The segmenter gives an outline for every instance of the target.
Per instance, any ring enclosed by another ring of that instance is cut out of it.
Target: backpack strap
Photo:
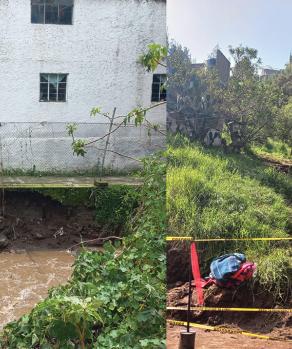
[[[251,277],[255,270],[255,264],[250,262],[245,262],[247,263],[243,263],[238,271],[231,276],[232,279],[234,279],[238,280],[242,282],[246,280],[248,275]]]
[[[200,284],[201,288],[206,288],[214,284],[217,284],[216,280],[210,277],[208,278],[201,278],[200,280]],[[192,286],[196,287],[196,285],[195,281],[192,281]]]

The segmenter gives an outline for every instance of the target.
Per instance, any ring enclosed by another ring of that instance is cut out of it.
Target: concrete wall
[[[2,123],[0,127],[0,172],[5,169],[30,170],[56,172],[70,172],[72,171],[81,172],[94,170],[96,174],[101,165],[104,153],[105,139],[86,148],[87,152],[84,157],[78,157],[73,154],[71,145],[72,139],[67,136],[66,127],[66,123],[47,123]],[[135,159],[139,159],[156,151],[164,146],[164,139],[157,133],[153,132],[149,138],[146,127],[137,127],[133,126],[122,127],[111,136],[105,163],[106,170],[121,171],[127,171],[140,165]],[[103,136],[108,130],[109,125],[104,123],[79,123],[76,137],[90,141]],[[131,157],[126,158],[119,155],[119,153]]]
[[[89,115],[91,107],[100,106],[104,112],[110,112],[117,106],[117,114],[123,115],[138,105],[145,106],[151,105],[151,95],[152,73],[147,73],[136,60],[150,42],[166,43],[166,1],[150,0],[74,0],[73,25],[31,24],[30,0],[0,0],[0,122],[29,123],[47,121],[53,127],[54,123],[63,122],[98,122],[100,134],[108,129],[107,120],[101,117],[92,120]],[[39,102],[39,73],[68,73],[67,102]],[[132,139],[143,137],[144,145],[149,143],[146,132],[131,127],[123,132],[128,144],[125,148],[130,155],[133,148]],[[50,155],[51,150],[50,140],[41,134],[33,133],[37,139],[38,152],[43,147],[44,158]],[[166,113],[165,107],[151,111],[150,119],[165,126]],[[61,143],[67,144],[64,154],[70,141],[63,133],[59,143],[58,157],[54,162],[55,167],[64,165]],[[18,151],[22,153],[21,158],[25,158],[25,150],[20,145],[23,137],[10,135],[10,139],[15,139],[14,145],[19,144]],[[68,170],[76,168],[76,157],[65,163]],[[110,162],[115,167],[125,166],[125,160],[119,162],[117,158],[115,163]],[[164,140],[158,135],[153,142],[162,145]],[[14,161],[13,167],[26,166],[23,162]],[[13,154],[13,149],[7,147],[1,151],[5,158],[5,150]],[[132,155],[144,155],[142,151],[136,149]],[[29,125],[19,124],[15,127],[26,129]],[[42,161],[38,160],[35,164],[37,168],[42,166]],[[152,146],[143,152],[148,153],[154,150]],[[82,165],[90,166],[90,160]],[[158,72],[164,72],[161,67]],[[89,124],[87,129],[92,130]],[[84,131],[86,126],[82,125]]]

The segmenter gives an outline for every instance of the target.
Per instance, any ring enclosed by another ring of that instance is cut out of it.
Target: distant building
[[[193,63],[192,66],[193,69],[198,70],[204,69],[206,66],[206,64],[204,63]]]
[[[278,75],[281,71],[281,70],[270,68],[272,67],[262,67],[260,71],[260,78],[265,79],[269,78],[273,76]]]
[[[216,68],[219,76],[219,78],[221,83],[225,86],[227,85],[230,77],[230,62],[221,51],[221,50],[217,49],[210,59],[206,59],[208,60],[204,63],[198,63],[192,64],[192,67],[196,70],[205,69],[203,68],[211,69]]]
[[[274,69],[271,67],[261,67],[259,74],[261,79],[266,79],[275,76],[279,74],[284,70],[282,69]],[[289,58],[289,60],[288,65],[292,65],[292,53],[291,51]]]
[[[215,57],[208,60],[206,64],[211,63],[211,67],[213,66],[217,69],[221,83],[224,85],[227,85],[230,77],[230,62],[225,56],[218,48],[216,51],[216,55]]]

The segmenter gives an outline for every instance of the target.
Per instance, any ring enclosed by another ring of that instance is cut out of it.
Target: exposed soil
[[[36,192],[27,190],[4,190],[4,201],[0,199],[0,329],[7,323],[18,318],[32,309],[38,302],[46,297],[49,288],[65,283],[71,274],[75,251],[78,252],[79,245],[70,254],[68,249],[82,241],[108,236],[108,231],[95,222],[95,210],[85,207],[76,207],[64,206],[57,202]]]
[[[175,242],[167,245],[167,284],[169,288],[174,287],[177,281],[188,281],[189,277],[189,263],[190,263],[188,255],[189,253],[189,249],[188,245],[183,242]]]
[[[263,159],[265,164],[275,168],[276,169],[281,172],[288,173],[286,174],[291,174],[292,172],[292,160],[286,159],[279,159],[272,156],[274,155],[270,155],[267,153],[263,154],[258,155]]]
[[[229,312],[219,312],[193,311],[191,314],[191,321],[193,322],[205,324],[213,326],[220,326],[234,328],[255,333],[259,333],[275,337],[292,340],[292,314],[274,313],[267,313]],[[204,291],[205,306],[214,307],[240,307],[271,308],[275,307],[273,299],[268,294],[261,291],[252,291],[251,287],[245,285],[235,290],[227,289],[223,289],[213,285]],[[167,300],[167,306],[174,306],[187,307],[188,299],[188,283],[182,283],[178,282],[176,287],[169,290]],[[187,316],[185,311],[168,311],[168,319],[172,319],[186,321]],[[192,291],[192,305],[196,306],[196,292]],[[210,343],[216,342],[216,335],[209,338]],[[291,309],[291,301],[290,303],[284,306]],[[228,342],[226,348],[229,348]]]
[[[196,349],[262,349],[292,349],[292,343],[290,342],[274,341],[258,339],[251,338],[240,334],[226,334],[218,332],[205,330],[195,329],[196,333]],[[167,330],[167,349],[179,349],[179,344],[180,332],[186,329],[184,327],[168,325]]]
[[[5,191],[4,212],[3,217],[3,202],[1,203],[0,230],[0,250],[15,252],[28,249],[30,250],[51,249],[67,249],[81,241],[94,239],[108,234],[95,221],[95,210],[84,207],[66,207],[55,201],[36,192],[23,191]]]

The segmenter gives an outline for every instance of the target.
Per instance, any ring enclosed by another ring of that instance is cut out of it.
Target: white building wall
[[[99,106],[105,112],[110,112],[117,106],[117,114],[124,115],[138,105],[145,106],[151,105],[151,95],[152,73],[147,73],[137,61],[139,56],[150,42],[166,44],[166,5],[164,0],[74,0],[73,25],[31,24],[30,0],[0,0],[0,122],[5,125],[0,128],[0,145],[2,144],[2,163],[3,167],[26,168],[25,162],[18,162],[17,157],[24,158],[32,155],[26,154],[22,143],[28,141],[18,134],[25,134],[28,127],[27,123],[49,122],[51,126],[56,128],[58,122],[99,122],[98,133],[103,134],[108,128],[106,118],[98,117],[93,120],[89,115],[92,107]],[[67,102],[39,102],[39,73],[68,73]],[[163,141],[158,134],[152,140],[152,145],[147,148],[149,141],[146,131],[131,127],[124,130],[121,138],[122,150],[131,156],[142,155],[153,152],[153,144],[162,145]],[[67,159],[65,168],[63,154],[70,152],[71,139],[61,132],[56,142],[59,156],[54,163],[54,169],[61,170],[79,169],[92,166],[92,160],[81,160],[71,156],[71,160]],[[30,147],[36,147],[35,153],[39,154],[33,164],[38,170],[43,164],[42,158],[50,157],[53,147],[51,141],[35,128],[30,137]],[[166,117],[165,107],[161,107],[148,114],[151,120],[164,126]],[[114,160],[108,156],[107,165],[116,168],[124,168],[133,164],[118,156]],[[9,134],[7,122],[22,123],[15,125],[18,131],[10,134],[8,145],[14,139],[15,150],[8,147],[5,140]],[[142,142],[145,149],[132,149],[134,140]],[[81,137],[92,131],[92,126],[88,124],[88,130],[83,124]],[[14,161],[5,162],[8,149],[11,154],[15,153]],[[94,161],[102,155],[93,153]],[[120,148],[116,140],[116,151]],[[159,72],[165,72],[161,67]]]

